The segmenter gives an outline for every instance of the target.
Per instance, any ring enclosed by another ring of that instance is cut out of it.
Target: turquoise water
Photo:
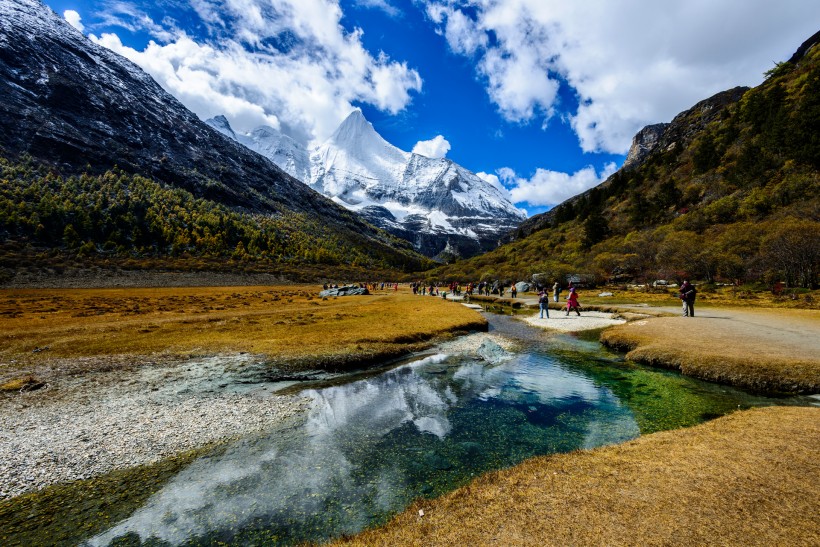
[[[741,408],[782,402],[631,365],[590,339],[545,335],[504,318],[493,319],[495,331],[517,339],[522,349],[511,354],[490,346],[487,360],[454,353],[438,353],[370,377],[345,384],[302,391],[312,401],[306,421],[291,430],[237,442],[222,453],[198,459],[177,474],[131,515],[102,534],[87,540],[87,545],[143,545],[285,544],[325,540],[381,523],[419,497],[434,497],[466,483],[481,473],[510,466],[533,456],[623,442],[648,432],[689,425]]]

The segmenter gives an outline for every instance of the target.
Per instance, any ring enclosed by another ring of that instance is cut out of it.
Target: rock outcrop
[[[336,288],[332,288],[320,291],[319,296],[323,298],[328,297],[363,295],[368,295],[369,291],[365,288],[353,285],[354,286],[345,286]]]

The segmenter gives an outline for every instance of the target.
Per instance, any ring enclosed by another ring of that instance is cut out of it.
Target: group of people
[[[410,284],[413,294],[418,295],[425,295],[438,296],[444,294],[451,294],[455,296],[472,296],[476,294],[480,295],[489,296],[492,294],[497,294],[503,298],[505,291],[505,285],[497,281],[492,283],[485,281],[475,283],[471,282],[463,285],[459,282],[452,282],[445,286],[434,283],[427,284],[420,281],[417,281]],[[517,288],[513,284],[510,288],[510,293],[512,298],[517,298]]]
[[[413,294],[425,296],[429,295],[432,296],[447,295],[447,290],[445,289],[439,290],[439,285],[432,282],[429,286],[419,281],[417,282],[412,282],[410,286]],[[449,287],[451,293],[458,296],[461,292],[461,285],[456,283],[451,283]]]
[[[578,294],[576,288],[570,282],[566,306],[566,315],[568,316],[574,310],[579,317],[581,306],[578,298]],[[539,298],[539,307],[540,311],[539,318],[549,318],[549,296],[546,290],[540,290],[538,294]],[[559,302],[561,292],[562,288],[556,280],[552,288],[554,302]]]
[[[479,294],[488,296],[493,292],[503,297],[504,291],[504,285],[498,282],[492,283],[483,281],[479,283],[468,283],[464,288],[459,282],[452,282],[445,288],[440,289],[438,284],[432,283],[428,286],[420,281],[411,283],[411,287],[413,294],[437,296],[451,294],[455,296]],[[697,292],[694,286],[686,279],[680,286],[679,296],[682,302],[683,317],[694,317],[694,305]],[[573,310],[579,317],[581,306],[576,288],[570,282],[566,302],[566,316]],[[549,296],[545,288],[540,289],[538,293],[538,300],[540,311],[540,318],[549,318]],[[553,301],[558,303],[563,289],[557,280],[552,287],[552,293]],[[517,288],[513,283],[510,287],[511,298],[517,298]],[[388,288],[398,289],[398,283],[388,284]],[[380,288],[384,289],[386,283],[382,283]],[[372,289],[376,288],[377,284],[373,283]],[[329,288],[326,283],[324,289]]]

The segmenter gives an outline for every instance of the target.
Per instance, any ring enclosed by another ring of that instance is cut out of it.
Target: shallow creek
[[[121,516],[100,527],[98,504],[68,515],[74,534],[65,543],[100,546],[139,545],[289,544],[325,540],[382,523],[416,498],[437,496],[469,482],[475,475],[514,465],[529,457],[619,443],[653,431],[692,425],[744,407],[777,404],[801,404],[799,400],[764,398],[682,377],[678,374],[638,367],[601,347],[594,332],[584,336],[548,334],[501,315],[489,315],[492,333],[513,341],[515,349],[505,350],[491,341],[468,348],[453,344],[386,370],[342,378],[330,383],[303,383],[298,389],[311,400],[306,415],[291,427],[240,440],[194,459],[164,479],[134,507],[118,513],[106,504],[103,510]],[[140,490],[140,474],[125,474],[118,488]]]

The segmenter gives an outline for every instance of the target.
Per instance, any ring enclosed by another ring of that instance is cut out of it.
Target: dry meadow
[[[139,362],[143,356],[169,360],[222,353],[246,352],[262,356],[282,369],[325,368],[339,370],[362,363],[399,356],[423,347],[438,337],[469,330],[486,330],[486,321],[474,311],[439,298],[414,296],[405,291],[382,291],[372,295],[319,299],[320,286],[263,286],[253,287],[89,289],[12,289],[0,291],[0,384],[12,390],[44,370],[88,371]]]
[[[628,352],[626,358],[646,364],[676,369],[687,375],[710,381],[733,385],[761,392],[820,393],[820,310],[747,309],[697,310],[695,318],[673,317],[661,317],[627,323],[607,330],[601,336],[602,342],[611,347]]]
[[[820,545],[820,496],[817,489],[820,482],[820,408],[772,407],[736,413],[692,428],[650,434],[621,445],[531,459],[518,466],[482,476],[465,487],[434,500],[419,500],[383,528],[371,530],[338,543],[369,546],[416,545],[500,545],[507,546],[530,545],[666,545],[689,546],[712,545]]]

